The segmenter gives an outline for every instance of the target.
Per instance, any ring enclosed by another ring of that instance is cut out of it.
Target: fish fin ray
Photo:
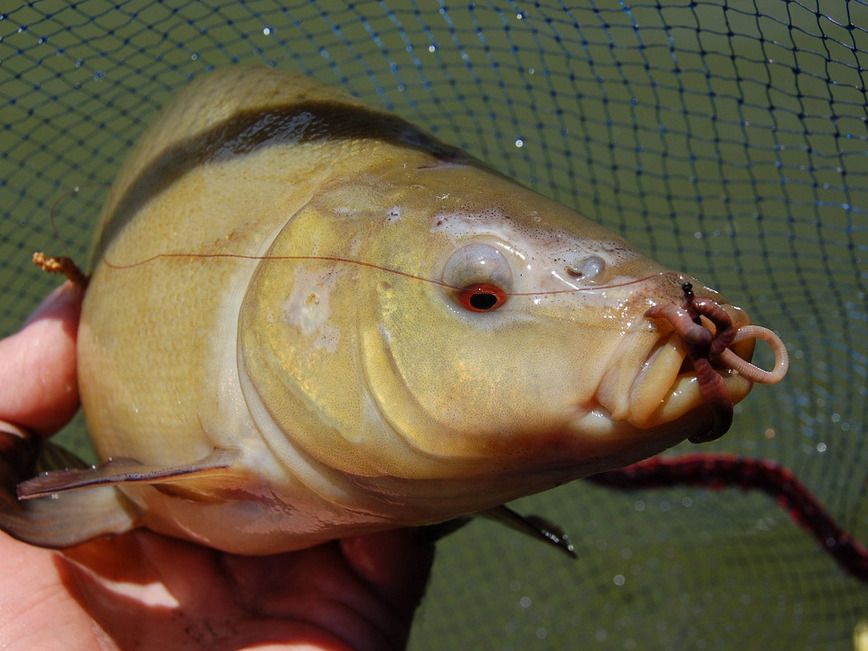
[[[73,546],[104,535],[123,533],[141,525],[135,508],[121,493],[110,486],[102,486],[87,491],[59,495],[53,498],[21,502],[11,493],[3,490],[0,496],[0,529],[17,539],[38,546],[59,549]]]
[[[71,491],[123,484],[156,484],[174,482],[181,480],[233,473],[233,466],[239,455],[235,450],[216,449],[211,454],[196,462],[184,465],[167,467],[146,465],[130,458],[114,458],[98,466],[85,469],[77,468],[59,471],[51,471],[18,484],[18,496],[22,501]]]
[[[515,530],[554,546],[572,558],[577,558],[573,547],[564,531],[557,525],[541,516],[535,515],[521,515],[504,505],[480,512],[478,515],[497,522]]]
[[[140,525],[135,506],[118,491],[110,486],[106,486],[87,491],[28,502],[18,501],[15,490],[16,483],[33,472],[35,459],[40,446],[39,440],[0,432],[0,529],[19,540],[42,547],[57,548],[69,547],[106,534],[122,533]]]

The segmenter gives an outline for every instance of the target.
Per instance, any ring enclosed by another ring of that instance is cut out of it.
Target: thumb
[[[0,341],[0,419],[33,431],[42,436],[49,436],[67,423],[76,412],[79,402],[76,372],[75,346],[83,292],[68,281],[49,295],[25,323],[20,331]]]

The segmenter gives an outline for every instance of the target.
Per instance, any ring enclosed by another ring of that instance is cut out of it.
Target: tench
[[[90,435],[101,466],[48,472],[19,485],[20,501],[3,507],[0,524],[10,534],[37,545],[61,547],[140,526],[237,554],[266,554],[302,548],[335,538],[398,527],[433,524],[499,507],[510,500],[646,458],[689,438],[697,442],[718,437],[729,427],[733,404],[745,398],[754,382],[775,382],[786,369],[779,339],[697,280],[657,265],[620,237],[403,120],[308,78],[266,68],[232,68],[205,75],[187,88],[144,135],[113,185],[95,241],[77,343],[80,394]],[[776,346],[777,369],[769,373],[749,364],[757,337]]]

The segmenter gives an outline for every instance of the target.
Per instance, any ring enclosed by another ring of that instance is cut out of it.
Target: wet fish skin
[[[183,92],[143,137],[114,185],[97,234],[78,342],[79,381],[89,432],[104,465],[89,473],[51,474],[26,484],[27,505],[41,502],[38,544],[61,546],[80,541],[61,513],[65,503],[82,519],[93,493],[94,517],[108,518],[118,530],[139,526],[237,553],[262,554],[301,548],[333,538],[390,528],[441,522],[653,455],[701,431],[709,417],[689,372],[681,369],[685,354],[676,335],[643,316],[650,306],[682,300],[682,284],[691,281],[697,294],[719,301],[738,326],[748,317],[694,278],[665,270],[615,234],[497,172],[401,119],[307,78],[267,68],[232,68],[206,75]],[[736,403],[750,391],[750,381],[720,370]],[[471,295],[487,293],[497,306],[476,311]],[[749,360],[753,341],[744,341],[736,351]],[[52,540],[50,516],[65,537]],[[61,493],[49,508],[41,495]],[[28,539],[26,523],[16,535]]]

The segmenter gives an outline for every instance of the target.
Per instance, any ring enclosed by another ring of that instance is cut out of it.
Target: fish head
[[[522,448],[547,458],[545,464],[559,460],[594,472],[633,462],[690,437],[701,438],[711,419],[681,337],[668,323],[645,316],[654,305],[685,304],[684,285],[690,282],[696,295],[718,302],[737,328],[750,322],[746,314],[693,277],[664,269],[622,238],[564,206],[498,177],[479,178],[476,170],[466,167],[463,172],[443,170],[439,184],[434,170],[428,170],[424,186],[430,193],[427,211],[418,206],[417,241],[401,237],[408,255],[394,266],[438,282],[383,277],[369,305],[374,306],[366,349],[369,370],[378,369],[374,386],[391,385],[395,395],[404,395],[400,431],[410,432],[422,421],[412,440],[429,454],[512,455]],[[719,371],[735,404],[747,395],[752,383],[724,368]],[[746,358],[752,354],[752,342],[744,341],[736,351]],[[372,256],[384,260],[386,250]]]
[[[666,270],[618,236],[573,211],[503,177],[473,165],[421,162],[385,176],[374,174],[345,181],[316,197],[287,224],[285,236],[277,237],[251,290],[247,332],[268,330],[263,320],[284,328],[267,342],[259,335],[248,345],[246,367],[271,366],[269,385],[284,387],[264,401],[285,413],[282,426],[291,429],[319,419],[318,439],[293,436],[308,454],[357,476],[437,480],[468,476],[511,477],[499,501],[646,458],[708,429],[711,417],[681,338],[668,323],[645,316],[650,307],[685,301],[684,283],[692,282],[695,294],[718,302],[738,328],[748,317],[694,278]],[[735,403],[746,397],[752,383],[727,370],[719,370]],[[280,310],[265,314],[262,297],[272,295],[268,284],[281,286]],[[752,342],[739,342],[735,352],[750,359]],[[276,377],[288,371],[295,378],[290,382]]]

